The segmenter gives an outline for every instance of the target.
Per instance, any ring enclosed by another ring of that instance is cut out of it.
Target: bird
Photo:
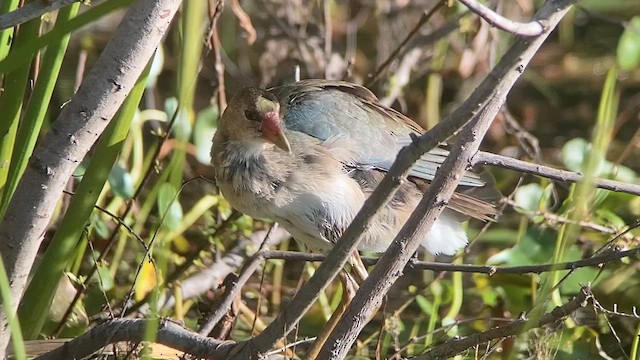
[[[253,87],[242,88],[233,96],[219,120],[212,144],[211,159],[216,183],[220,191],[233,208],[252,217],[276,221],[288,231],[296,241],[305,245],[310,251],[327,252],[337,241],[389,169],[401,148],[410,143],[413,137],[426,132],[418,124],[396,110],[381,104],[373,93],[363,86],[343,81],[308,79],[264,90]],[[492,220],[498,215],[495,199],[499,197],[491,179],[467,170],[461,178],[460,185],[428,233],[424,235],[421,245],[433,255],[453,255],[469,242],[461,223],[471,217],[485,221]],[[421,157],[409,172],[408,180],[402,183],[391,200],[380,210],[364,233],[358,247],[359,251],[384,252],[407,220],[427,189],[437,170],[449,152],[440,146]]]

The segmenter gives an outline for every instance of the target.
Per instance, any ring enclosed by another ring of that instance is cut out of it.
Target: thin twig
[[[185,258],[184,262],[175,269],[166,277],[166,283],[168,286],[172,284],[177,280],[190,268],[195,264],[200,257],[201,252],[205,250],[210,246],[208,242],[204,242],[192,251],[190,255]],[[230,216],[219,225],[209,236],[211,238],[219,236],[231,226],[242,214],[236,211],[233,211]],[[152,293],[147,293],[144,298],[126,309],[125,317],[138,310],[149,301]],[[169,298],[163,305],[159,307],[173,306],[171,292],[168,288],[164,296],[160,296],[160,298]],[[234,254],[235,247],[229,253]],[[184,292],[184,284],[181,285]],[[158,303],[162,303],[160,299]],[[223,278],[227,275],[225,275],[221,277]]]
[[[366,86],[369,87],[376,83],[380,78],[385,69],[390,65],[392,61],[396,59],[399,54],[414,37],[422,26],[427,23],[430,18],[444,5],[444,1],[439,1],[432,9],[427,12],[424,12],[418,22],[405,38],[383,63],[379,65],[375,72],[371,76],[369,80],[367,81]]]
[[[224,76],[225,74],[225,68],[222,59],[221,50],[222,52],[222,46],[220,40],[218,28],[218,21],[224,8],[224,1],[221,0],[217,0],[215,6],[213,4],[214,0],[209,0],[209,7],[211,26],[210,24],[209,40],[210,46],[213,51],[215,64],[214,64],[217,80],[217,102],[219,113],[221,113],[225,110],[227,103],[226,99],[225,80]]]
[[[157,279],[161,278],[154,259],[151,253],[151,251],[159,233],[164,223],[166,217],[169,213],[174,202],[178,201],[178,198],[180,194],[189,183],[198,179],[199,178],[193,178],[184,182],[175,194],[161,216],[160,221],[153,234],[149,242],[147,251],[145,253],[137,268],[129,291],[123,302],[123,307],[121,313],[121,317],[124,318],[130,301],[133,297],[137,281],[145,263],[147,262],[147,257],[152,264]]]
[[[19,25],[28,21],[39,17],[46,13],[53,11],[77,2],[85,2],[81,0],[52,0],[48,1],[32,1],[15,10],[0,16],[0,31],[9,28]]]
[[[540,20],[535,20],[525,23],[517,22],[504,17],[498,14],[489,8],[475,0],[458,0],[478,15],[491,25],[502,30],[509,32],[515,35],[527,36],[532,37],[541,35],[546,29],[545,23]]]
[[[485,165],[498,167],[538,176],[554,180],[571,183],[576,183],[582,181],[583,177],[581,174],[565,170],[561,170],[546,166],[532,163],[500,155],[484,152],[478,152],[471,161],[471,165]],[[640,185],[633,184],[612,180],[595,178],[594,181],[595,186],[602,189],[631,194],[636,195],[640,195]]]
[[[583,287],[577,296],[562,306],[558,306],[550,312],[543,315],[538,320],[534,322],[523,317],[505,326],[495,328],[482,332],[471,335],[467,337],[451,339],[442,344],[432,348],[424,354],[412,359],[416,360],[443,359],[452,357],[470,348],[489,341],[514,336],[518,334],[525,328],[536,328],[557,322],[570,315],[579,308],[586,306],[588,299],[592,299],[593,296],[589,287]]]
[[[145,251],[148,251],[148,248],[144,241],[139,234],[138,234],[120,217],[105,208],[101,206],[96,204],[94,208],[102,212],[110,217],[119,225],[124,227],[138,242],[142,246]],[[75,196],[75,193],[67,190],[63,190],[64,193],[71,196]],[[97,263],[99,259],[96,259]]]
[[[241,274],[227,293],[225,298],[220,303],[217,310],[209,316],[203,325],[199,328],[198,333],[202,335],[209,334],[226,313],[234,299],[236,298],[244,285],[258,268],[264,259],[262,255],[268,248],[272,240],[272,234],[275,229],[277,229],[278,224],[276,222],[269,230],[265,237],[265,238],[256,254],[247,262],[241,271]]]
[[[640,247],[622,251],[616,251],[604,252],[603,254],[579,260],[560,263],[551,263],[535,265],[511,266],[491,266],[429,262],[421,261],[410,261],[404,269],[471,273],[478,273],[490,275],[501,274],[538,274],[551,271],[560,270],[571,270],[586,267],[596,266],[625,258],[634,257],[640,254]],[[325,256],[321,254],[299,253],[301,252],[271,250],[263,253],[264,259],[279,259],[287,261],[298,261],[321,262],[325,260]],[[363,263],[368,266],[376,265],[380,258],[362,257]]]
[[[257,35],[256,31],[251,22],[251,19],[242,8],[238,0],[231,0],[231,8],[233,12],[238,19],[240,27],[247,33],[247,44],[251,45],[257,40]]]

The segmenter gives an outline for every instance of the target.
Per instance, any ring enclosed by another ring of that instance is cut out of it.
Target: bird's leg
[[[319,352],[333,330],[355,294],[357,290],[358,286],[356,282],[344,268],[338,275],[343,288],[343,292],[341,300],[337,307],[323,329],[321,333],[317,335],[316,339],[307,352],[305,358],[310,359],[316,359]]]
[[[350,263],[352,268],[353,274],[358,285],[362,283],[369,275],[365,265],[363,263],[358,251],[354,251],[350,259]]]

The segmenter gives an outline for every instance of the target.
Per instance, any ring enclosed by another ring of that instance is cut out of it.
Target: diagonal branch
[[[526,36],[539,36],[547,29],[546,22],[539,20],[533,20],[527,23],[516,22],[500,15],[484,5],[475,0],[458,0],[462,3],[492,26],[497,28],[517,35]]]
[[[52,1],[32,1],[15,10],[0,16],[0,30],[2,30],[16,26],[43,15],[44,14],[83,0],[56,0]]]

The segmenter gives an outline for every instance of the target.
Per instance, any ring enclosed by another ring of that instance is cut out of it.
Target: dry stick
[[[588,299],[594,298],[589,287],[583,287],[577,296],[562,306],[558,306],[550,312],[545,314],[535,321],[529,320],[525,318],[519,319],[507,325],[495,328],[479,333],[471,335],[467,337],[451,339],[442,344],[432,348],[424,354],[413,358],[415,360],[420,360],[443,359],[452,357],[474,346],[496,339],[505,338],[517,335],[526,328],[536,328],[559,321],[568,316],[578,309],[586,306]]]
[[[634,257],[640,254],[640,247],[622,251],[614,251],[606,252],[600,255],[574,261],[561,263],[551,263],[535,265],[513,266],[489,266],[443,263],[419,261],[411,261],[406,265],[405,269],[472,273],[480,273],[489,275],[502,274],[538,274],[554,270],[572,270],[585,267],[597,266],[617,260],[630,257]],[[325,256],[320,254],[301,253],[292,251],[267,251],[262,254],[265,259],[279,259],[287,261],[305,261],[320,262],[325,260]],[[370,266],[377,264],[380,259],[376,258],[367,257],[362,259],[365,265]]]
[[[144,329],[158,320],[129,319],[114,319],[97,326],[84,334],[66,343],[60,347],[37,357],[35,360],[80,359],[90,355],[107,345],[122,341],[137,343],[143,341],[145,336]],[[198,358],[211,359],[227,359],[227,352],[219,348],[223,341],[205,337],[184,328],[180,325],[165,319],[160,319],[155,342],[192,355]]]
[[[16,26],[41,16],[46,13],[56,10],[82,0],[55,0],[53,1],[32,1],[15,10],[0,16],[0,30],[2,30]]]
[[[582,181],[583,177],[582,175],[574,172],[557,169],[512,158],[485,152],[478,152],[471,161],[471,165],[488,165],[513,170],[564,182],[576,183]],[[618,192],[622,192],[636,195],[640,195],[640,185],[632,184],[613,180],[601,179],[595,179],[594,184],[599,188]]]
[[[28,276],[57,202],[70,176],[111,120],[143,71],[169,26],[180,4],[181,0],[140,0],[132,6],[81,87],[71,101],[66,105],[48,133],[36,149],[0,225],[0,251],[6,266],[11,288],[12,306],[8,309],[0,309],[0,358],[4,358],[4,353],[8,340],[5,311],[14,311],[22,296]]]
[[[222,59],[221,52],[222,47],[219,36],[218,26],[218,22],[224,8],[224,1],[220,0],[217,0],[215,6],[213,4],[214,0],[209,0],[209,7],[211,26],[209,33],[209,43],[214,55],[214,66],[216,73],[218,83],[217,90],[217,101],[218,109],[220,113],[225,110],[227,103],[226,98],[225,81],[224,77],[225,69]]]
[[[400,53],[406,46],[414,37],[422,26],[427,23],[427,22],[436,12],[439,9],[444,5],[444,1],[439,1],[432,9],[427,12],[424,12],[418,22],[396,49],[392,52],[386,60],[380,65],[378,67],[371,77],[367,82],[365,86],[369,87],[376,83],[380,78],[385,69],[390,65],[392,61],[396,59]]]
[[[517,22],[504,17],[498,14],[489,8],[475,0],[458,0],[462,3],[470,9],[470,10],[478,15],[491,25],[499,29],[515,34],[515,35],[528,36],[532,37],[541,35],[546,29],[546,27],[543,22],[533,20],[527,23]]]
[[[423,237],[429,230],[447,204],[448,200],[455,190],[468,162],[476,152],[485,133],[504,101],[509,90],[548,35],[548,31],[536,38],[518,38],[481,86],[498,79],[498,83],[483,112],[475,118],[462,132],[460,140],[437,172],[431,186],[405,225],[396,237],[369,276],[364,282],[318,356],[319,359],[344,359],[359,334],[380,304],[387,291],[401,274],[405,265],[420,245]],[[569,9],[570,1],[559,1],[546,2],[534,19],[540,21],[547,21],[552,29]],[[472,99],[480,90],[476,90],[468,101]],[[507,71],[498,75],[502,70]]]
[[[259,249],[249,261],[243,267],[241,271],[241,275],[226,294],[226,296],[220,303],[217,310],[209,316],[203,325],[198,330],[199,334],[206,335],[210,333],[227,312],[233,301],[238,295],[241,289],[265,259],[261,256],[266,250],[272,241],[272,232],[277,229],[278,225],[279,224],[275,223],[269,230],[264,240]]]

